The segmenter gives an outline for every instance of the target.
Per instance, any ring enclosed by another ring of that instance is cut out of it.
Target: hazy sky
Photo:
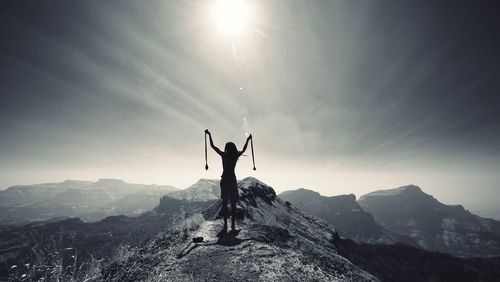
[[[254,135],[257,171],[251,171],[251,158],[241,158],[237,172],[239,178],[251,175],[263,180],[279,191],[304,187],[329,195],[354,192],[357,196],[376,189],[390,188],[413,183],[446,203],[461,203],[471,207],[495,207],[500,194],[500,6],[499,1],[351,1],[247,1],[253,8],[253,17],[247,29],[233,38],[218,32],[212,16],[213,1],[2,1],[0,7],[0,186],[77,179],[120,178],[130,182],[172,184],[184,188],[203,177],[218,178],[222,170],[216,153],[209,152],[209,172],[204,172],[203,129],[210,128],[219,147],[231,139],[241,148],[246,130]]]

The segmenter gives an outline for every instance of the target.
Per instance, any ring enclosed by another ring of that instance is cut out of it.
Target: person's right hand
[[[207,128],[205,131],[205,134],[210,134],[209,130]]]
[[[252,139],[253,138],[251,133],[248,137],[248,139]]]

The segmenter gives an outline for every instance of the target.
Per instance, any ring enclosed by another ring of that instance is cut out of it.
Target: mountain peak
[[[216,179],[200,178],[199,180],[184,190],[194,189],[198,189],[201,187],[213,187],[218,186],[220,181]]]
[[[294,197],[308,197],[315,198],[322,197],[321,194],[315,191],[304,188],[298,188],[300,189],[284,191],[280,195],[280,197],[286,197],[290,195],[294,195]]]
[[[91,183],[90,181],[80,180],[67,179],[62,182],[64,184],[87,184]]]
[[[120,179],[106,178],[101,178],[95,183],[98,184],[126,184],[126,182]]]
[[[350,202],[355,203],[356,203],[356,196],[352,193],[348,194],[347,194],[335,196],[329,197],[332,198],[337,198],[344,199]]]
[[[254,185],[270,187],[271,186],[269,186],[263,182],[254,177],[245,177],[245,178],[239,181],[241,185],[245,186],[249,186]]]
[[[360,197],[359,201],[363,201],[366,197],[377,196],[394,196],[406,194],[419,194],[426,195],[422,190],[421,188],[415,185],[410,184],[410,185],[403,186],[396,188],[392,189],[378,190],[368,193]]]
[[[411,184],[410,185],[406,185],[406,186],[399,187],[399,189],[401,189],[405,191],[409,191],[422,192],[421,188],[418,186]]]
[[[238,188],[240,191],[240,199],[243,200],[247,199],[252,202],[255,202],[255,198],[261,198],[265,203],[271,204],[276,198],[276,194],[273,188],[257,179],[253,177],[248,177],[238,182]]]
[[[220,196],[219,180],[214,179],[200,178],[197,182],[185,189],[175,191],[168,194],[168,196],[177,199],[181,200],[194,201],[204,201],[217,200]]]
[[[208,183],[217,182],[220,180],[215,179],[205,178],[201,178],[194,184],[193,185],[200,183],[205,183],[210,182]]]

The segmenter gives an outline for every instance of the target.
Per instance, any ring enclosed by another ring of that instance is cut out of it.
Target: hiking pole
[[[256,170],[255,163],[254,155],[253,140],[253,136],[251,140],[250,138],[251,145],[252,157],[253,164],[253,168],[254,172]]]
[[[207,134],[206,131],[204,136],[205,146],[205,159],[206,163],[205,168],[207,171],[209,167],[208,168],[207,155]]]

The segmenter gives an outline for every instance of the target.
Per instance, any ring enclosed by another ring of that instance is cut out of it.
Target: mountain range
[[[306,189],[286,191],[277,196],[272,187],[254,178],[246,178],[238,182],[240,201],[238,205],[238,235],[220,237],[220,188],[217,180],[203,179],[186,189],[181,190],[168,186],[155,186],[130,184],[117,180],[102,180],[95,182],[66,181],[61,183],[26,187],[14,186],[5,198],[0,194],[1,202],[19,208],[27,207],[38,208],[44,203],[83,205],[63,195],[80,195],[81,189],[101,196],[103,190],[114,196],[113,200],[90,204],[91,208],[109,206],[109,214],[130,211],[127,215],[115,215],[93,222],[86,222],[76,218],[43,220],[24,225],[6,227],[0,234],[0,278],[39,280],[41,276],[46,280],[133,281],[169,280],[182,281],[216,281],[224,277],[232,280],[293,281],[333,281],[344,280],[367,281],[491,281],[500,276],[499,222],[472,214],[460,206],[444,205],[414,185],[368,193],[356,201],[354,194],[328,197]],[[34,200],[37,193],[45,193],[40,201]],[[191,240],[198,237],[202,240],[195,243]],[[85,196],[83,202],[95,196]],[[126,187],[117,193],[118,187]]]
[[[168,193],[179,189],[173,186],[148,185],[127,183],[121,180],[113,179],[101,179],[95,182],[69,180],[59,183],[40,184],[10,187],[4,191],[0,191],[0,225],[16,225],[62,217],[79,217],[86,221],[96,221],[112,215],[137,215],[154,208],[162,196]]]
[[[335,226],[338,231],[340,236],[352,239],[358,242],[385,244],[392,244],[398,242],[402,242],[413,245],[414,243],[412,239],[399,234],[390,232],[378,223],[369,212],[366,212],[357,202],[354,194],[336,196],[328,197],[322,196],[317,192],[302,188],[296,190],[286,191],[278,195],[284,200],[289,202],[299,209],[322,219]]]
[[[364,195],[357,202],[353,194],[329,197],[322,196],[318,193],[307,189],[301,189],[283,192],[278,196],[304,211],[321,218],[330,223],[338,229],[341,236],[352,239],[360,243],[383,243],[387,244],[402,243],[431,251],[437,251],[460,256],[500,256],[500,222],[475,215],[465,209],[460,205],[445,205],[430,195],[423,192],[419,187],[412,185],[391,189],[375,191]]]
[[[423,192],[418,186],[410,185],[393,189],[376,191],[362,196],[358,201],[359,205],[372,214],[376,220],[386,228],[396,233],[410,237],[421,247],[425,249],[449,253],[461,256],[500,256],[500,222],[475,215],[468,211],[461,205],[445,205],[430,195]]]

